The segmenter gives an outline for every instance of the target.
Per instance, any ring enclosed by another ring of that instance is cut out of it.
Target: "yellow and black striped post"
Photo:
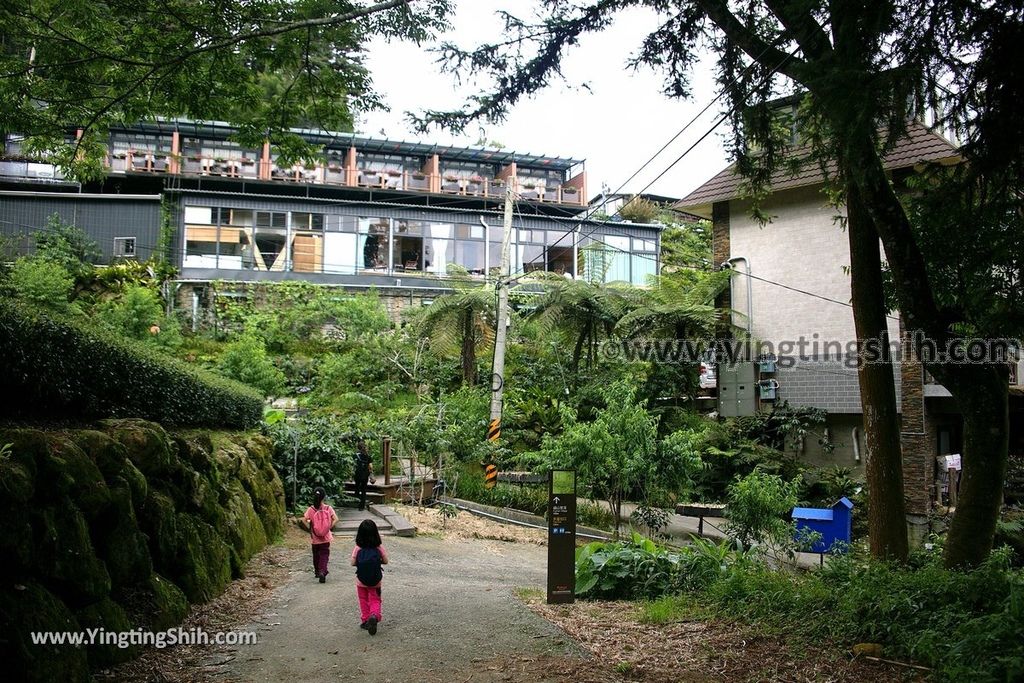
[[[498,417],[491,420],[488,427],[487,436],[487,440],[495,445],[500,437],[501,429],[501,418]],[[489,489],[494,488],[497,482],[497,468],[495,464],[491,463],[484,463],[485,477],[485,486]]]

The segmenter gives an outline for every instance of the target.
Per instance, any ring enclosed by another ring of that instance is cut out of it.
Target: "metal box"
[[[796,539],[800,539],[802,530],[816,532],[821,535],[821,539],[812,545],[811,552],[820,553],[830,552],[837,541],[848,546],[851,540],[852,514],[853,503],[844,496],[829,509],[809,508],[794,508],[791,514],[797,529]]]

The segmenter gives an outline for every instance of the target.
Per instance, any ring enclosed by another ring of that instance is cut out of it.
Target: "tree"
[[[364,6],[345,0],[266,0],[259,2],[208,0],[70,0],[58,4],[47,0],[25,0],[0,7],[0,131],[26,135],[24,149],[30,155],[46,155],[76,177],[99,177],[108,126],[158,116],[184,116],[201,120],[225,120],[240,126],[239,142],[258,147],[268,136],[287,160],[310,155],[315,151],[287,130],[292,126],[313,123],[326,129],[349,130],[357,112],[382,106],[363,61],[362,44],[371,36],[420,42],[446,26],[449,0],[383,0]],[[75,127],[84,132],[76,140]]]
[[[467,279],[458,278],[454,280],[456,292],[439,297],[423,310],[417,323],[422,333],[430,338],[432,347],[437,354],[453,347],[459,348],[463,386],[473,386],[477,380],[477,350],[481,343],[487,344],[494,337],[495,297],[493,286],[477,286]]]
[[[659,468],[656,443],[657,422],[635,398],[635,389],[626,382],[620,381],[606,387],[603,393],[607,405],[594,422],[577,422],[575,415],[569,408],[564,408],[563,419],[567,427],[560,437],[545,436],[542,451],[543,458],[554,468],[576,468],[579,478],[592,494],[607,501],[614,517],[616,539],[621,521],[621,505],[628,495],[637,489],[656,480]]]
[[[519,99],[542,90],[557,76],[564,53],[584,35],[608,28],[619,11],[643,5],[657,12],[664,21],[644,42],[630,63],[655,67],[666,74],[665,94],[676,97],[689,95],[689,69],[698,58],[698,46],[709,45],[717,56],[718,81],[731,106],[719,121],[731,120],[737,169],[748,178],[752,196],[762,196],[774,170],[803,161],[829,171],[834,199],[862,209],[851,239],[883,244],[903,322],[916,334],[914,348],[920,354],[927,339],[944,349],[956,343],[965,325],[984,335],[991,330],[967,310],[943,309],[937,281],[894,179],[885,172],[882,157],[903,134],[912,114],[930,106],[966,137],[965,158],[980,164],[977,181],[986,186],[1001,164],[1019,170],[1022,134],[1015,113],[1022,84],[1020,50],[1024,33],[1024,10],[1019,3],[986,3],[979,0],[899,0],[883,3],[807,0],[733,4],[718,0],[599,0],[590,5],[554,0],[545,4],[545,16],[531,24],[507,14],[503,41],[466,52],[453,45],[442,46],[442,57],[450,68],[491,72],[496,86],[457,112],[430,111],[413,117],[421,127],[436,124],[458,128],[478,119],[501,120]],[[945,549],[949,566],[978,565],[991,550],[1007,456],[1008,408],[1005,366],[997,363],[959,364],[946,356],[926,363],[926,368],[950,390],[964,415],[964,473],[960,500]],[[865,426],[881,472],[900,472],[899,455],[890,435],[896,430],[894,400],[888,388],[871,382],[882,370],[860,372],[869,390],[862,397],[880,410]],[[852,266],[854,280],[869,279],[854,293],[858,335],[882,330],[876,260],[859,258]],[[892,528],[903,527],[899,503],[891,488],[879,492],[871,482],[872,537],[888,538],[877,525],[883,517]],[[800,105],[795,122],[780,115],[772,102],[786,93],[798,95]],[[902,540],[872,545],[874,555],[902,558]],[[789,154],[794,123],[801,132],[809,153],[801,157]],[[1004,223],[984,238],[999,241]],[[1020,193],[1011,200],[1020,209]]]
[[[80,280],[92,273],[94,264],[98,263],[102,255],[96,242],[87,236],[83,230],[71,224],[64,223],[59,214],[54,213],[47,220],[46,228],[33,233],[35,244],[35,254],[39,257],[59,265],[76,279]]]
[[[262,391],[264,395],[272,396],[281,392],[285,384],[285,378],[282,372],[274,366],[267,353],[262,339],[247,333],[227,346],[219,361],[219,369],[225,375]]]
[[[543,329],[560,331],[573,345],[572,359],[574,374],[578,380],[580,362],[586,351],[586,369],[592,369],[597,361],[597,349],[601,338],[610,339],[619,320],[627,310],[627,299],[623,296],[626,287],[604,284],[599,277],[594,282],[586,279],[568,280],[558,275],[537,275],[544,284],[544,290],[530,315]]]

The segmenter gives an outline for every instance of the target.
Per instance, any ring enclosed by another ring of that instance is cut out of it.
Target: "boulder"
[[[65,498],[55,501],[53,507],[43,509],[32,515],[31,522],[33,527],[35,546],[34,570],[46,585],[72,607],[80,607],[94,602],[108,595],[111,589],[111,579],[104,564],[97,556],[93,547],[85,517],[70,500]]]
[[[131,630],[132,626],[123,608],[108,597],[97,602],[75,611],[75,615],[82,629],[101,629],[100,633],[109,634],[112,639],[114,634],[126,634]],[[142,648],[138,645],[132,646],[127,640],[128,636],[124,635],[115,640],[106,640],[87,646],[86,650],[90,666],[94,669],[108,667],[132,659],[140,654]]]
[[[66,605],[42,585],[33,581],[21,584],[5,585],[0,590],[0,657],[6,678],[27,683],[59,681],[87,683],[90,679],[87,656],[84,649],[64,645],[32,644],[31,632],[77,632],[81,627]]]

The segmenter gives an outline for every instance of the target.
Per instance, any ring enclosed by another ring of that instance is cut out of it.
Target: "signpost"
[[[547,604],[574,603],[575,575],[576,501],[576,470],[552,470],[549,475],[548,546]]]

